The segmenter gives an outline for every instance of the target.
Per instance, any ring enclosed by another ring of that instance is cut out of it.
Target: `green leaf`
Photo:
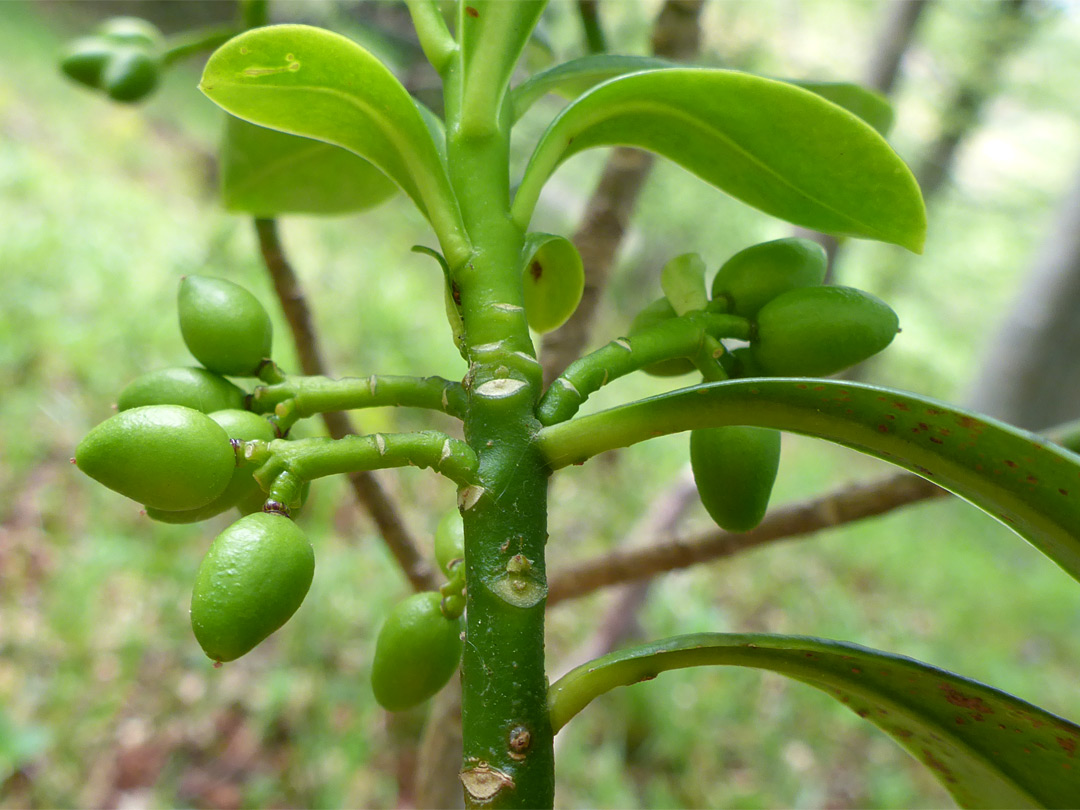
[[[581,300],[584,288],[584,271],[581,257],[572,242],[561,236],[542,233],[532,233],[527,235],[522,253],[522,275],[524,287],[524,305],[529,326],[534,330],[541,333],[552,331],[560,326],[573,314]]]
[[[543,11],[546,0],[463,0],[459,4],[458,30],[461,50],[464,96],[461,102],[461,125],[464,130],[476,133],[487,133],[495,131],[509,82],[515,66]]]
[[[706,266],[702,258],[697,253],[688,253],[676,257],[667,262],[661,272],[661,285],[666,297],[677,315],[683,315],[690,311],[704,310],[708,303],[705,281]]]
[[[511,91],[512,118],[516,122],[538,100],[548,94],[558,94],[567,99],[574,99],[601,83],[615,77],[641,71],[672,67],[673,63],[658,58],[643,56],[627,56],[607,54],[595,54],[568,61],[530,77]]]
[[[564,160],[590,147],[621,145],[637,147],[660,153],[742,201],[789,222],[826,233],[872,238],[920,251],[925,237],[925,211],[919,189],[910,171],[879,134],[855,116],[815,94],[789,84],[731,71],[677,68],[636,73],[607,81],[570,104],[543,134],[526,169],[513,206],[514,219],[523,227],[530,219],[542,186]]]
[[[346,150],[319,141],[295,136],[251,124],[232,116],[227,116],[221,168],[223,203],[228,210],[253,214],[260,217],[271,217],[283,214],[336,214],[372,208],[393,195],[397,189],[393,182],[367,161]]]
[[[230,40],[209,58],[199,87],[213,101],[232,114],[255,124],[343,147],[366,159],[401,187],[430,220],[452,264],[466,259],[469,246],[446,171],[422,115],[405,89],[381,62],[354,42],[329,31],[302,25],[281,25],[250,30]]]
[[[839,82],[823,82],[789,79],[784,81],[810,91],[847,110],[867,123],[884,137],[888,134],[894,119],[894,111],[890,102],[885,96],[877,92],[853,83]]]
[[[581,462],[601,452],[665,434],[732,424],[767,427],[821,438],[864,452],[916,473],[981,508],[1025,538],[1077,580],[1080,573],[1080,457],[1027,431],[919,395],[861,384],[801,378],[740,380],[694,386],[547,427],[536,438],[553,469]]]
[[[596,697],[616,687],[648,680],[667,670],[706,665],[736,665],[779,673],[829,694],[888,734],[932,772],[961,807],[977,808],[1075,807],[1078,798],[1076,749],[1080,746],[1080,727],[999,690],[908,658],[839,642],[791,636],[703,633],[672,638],[613,653],[578,667],[550,686],[549,699],[552,726],[556,731]]]
[[[570,100],[578,97],[599,84],[615,77],[643,71],[679,67],[675,63],[655,57],[596,54],[569,61],[533,76],[512,90],[511,99],[514,121],[519,120],[535,102],[545,95],[553,93]],[[893,109],[887,98],[881,94],[853,83],[787,79],[776,79],[810,91],[842,107],[868,123],[883,136],[887,134],[893,121]]]

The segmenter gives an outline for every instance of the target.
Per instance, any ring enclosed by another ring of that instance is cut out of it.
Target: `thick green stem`
[[[468,804],[487,807],[550,807],[553,802],[554,766],[553,737],[548,716],[544,656],[545,566],[547,469],[532,440],[540,427],[533,412],[540,394],[541,376],[526,322],[519,264],[525,233],[510,220],[508,168],[509,121],[505,109],[495,133],[478,133],[460,125],[460,71],[447,76],[448,152],[451,181],[457,193],[474,252],[468,261],[451,267],[452,279],[459,292],[470,369],[465,382],[469,397],[464,434],[479,457],[479,486],[464,490],[460,502],[464,521],[467,588],[467,631],[462,664],[464,760],[461,776]]]
[[[750,323],[746,319],[732,315],[715,315],[702,312],[696,312],[662,322],[629,338],[619,338],[571,364],[561,376],[555,379],[543,397],[537,409],[538,418],[546,426],[570,419],[590,395],[613,380],[655,363],[678,358],[701,358],[704,368],[710,361],[717,372],[710,377],[723,380],[722,370],[716,368],[717,350],[723,351],[716,337],[747,339],[750,334]]]

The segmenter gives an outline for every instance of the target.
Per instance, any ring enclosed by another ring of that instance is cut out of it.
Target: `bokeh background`
[[[149,16],[168,33],[234,16],[230,2],[6,2],[0,3],[0,672],[0,807],[412,807],[424,708],[392,717],[376,707],[367,684],[374,636],[387,610],[407,593],[407,584],[343,481],[318,481],[301,521],[317,552],[316,580],[304,605],[284,629],[241,661],[215,670],[190,636],[188,606],[193,575],[210,540],[231,518],[190,526],[155,525],[133,504],[82,477],[68,461],[80,436],[106,417],[121,387],[145,370],[190,363],[174,317],[178,277],[189,272],[225,276],[253,290],[274,314],[278,362],[295,369],[295,355],[256,247],[251,219],[221,210],[215,152],[223,117],[196,89],[200,58],[179,63],[147,104],[118,106],[65,80],[56,66],[61,44],[116,13]],[[930,0],[921,5],[907,42],[896,24],[909,0],[709,0],[700,16],[702,62],[783,77],[862,81],[887,43],[904,45],[892,91],[897,116],[891,140],[926,183],[931,226],[924,256],[863,242],[842,247],[834,279],[884,296],[900,314],[903,331],[885,356],[857,372],[863,379],[979,406],[1034,429],[1080,415],[1080,338],[1071,330],[1080,300],[1080,9],[1074,2]],[[1065,716],[1080,717],[1080,588],[1055,566],[991,519],[960,502],[940,499],[880,518],[656,579],[625,628],[631,638],[720,629],[820,635],[902,653],[998,686]],[[948,797],[914,760],[864,721],[807,687],[760,673],[718,669],[676,673],[602,698],[560,735],[558,804],[562,807],[915,808],[949,805]],[[466,368],[450,343],[436,264],[408,248],[433,242],[419,214],[400,197],[363,215],[331,218],[289,217],[280,226],[336,372],[462,375]],[[712,269],[748,244],[789,234],[787,226],[732,201],[671,165],[657,163],[646,183],[593,329],[596,346],[625,330],[633,314],[660,294],[658,268],[676,253],[699,251]],[[668,437],[568,470],[552,487],[550,560],[557,567],[619,545],[687,464],[686,437]],[[433,90],[401,8],[390,3],[274,2],[274,19],[327,25],[355,37],[380,54],[419,95]],[[787,503],[880,475],[886,465],[825,444],[787,436],[774,503]],[[606,156],[597,151],[576,158],[556,175],[541,203],[537,228],[570,234],[581,220]],[[601,593],[551,610],[548,641],[553,676],[612,623],[613,593]],[[381,477],[418,537],[426,538],[455,499],[451,484],[421,471],[403,469]],[[659,0],[599,4],[600,20],[614,50],[647,54]],[[559,59],[586,50],[576,3],[555,1],[544,19],[545,36]],[[591,409],[692,382],[632,377],[612,385],[588,404]],[[365,431],[430,427],[434,416],[379,410],[357,416]],[[514,141],[519,162],[559,104],[549,98],[528,115]],[[696,505],[677,530],[689,535],[710,525]]]

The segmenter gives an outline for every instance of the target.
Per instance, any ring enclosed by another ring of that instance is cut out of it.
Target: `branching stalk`
[[[553,382],[538,406],[537,415],[543,425],[553,425],[571,418],[590,395],[613,380],[655,363],[678,358],[697,358],[704,350],[706,357],[701,364],[707,368],[711,360],[717,377],[721,372],[715,365],[717,348],[722,349],[716,340],[719,336],[746,340],[750,334],[750,322],[739,316],[693,312],[677,318],[672,318],[628,338],[619,338],[571,364],[564,373]]]
[[[459,418],[464,417],[466,403],[464,391],[460,384],[435,376],[423,378],[404,376],[373,375],[369,377],[332,379],[323,376],[291,377],[281,384],[256,388],[251,397],[251,410],[261,413],[277,412],[280,424],[285,429],[299,419],[323,413],[386,406],[414,407],[440,411]]]

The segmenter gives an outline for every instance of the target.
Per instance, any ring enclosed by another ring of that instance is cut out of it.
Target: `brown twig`
[[[908,473],[901,473],[869,483],[849,486],[821,497],[781,508],[769,514],[759,526],[749,532],[738,534],[715,530],[693,537],[642,548],[617,551],[580,563],[565,571],[553,573],[549,580],[548,605],[582,596],[604,587],[653,577],[661,573],[732,555],[748,549],[781,540],[808,536],[822,530],[883,514],[903,506],[948,493],[928,481]]]
[[[305,375],[328,375],[306,299],[295,273],[284,252],[274,219],[255,218],[255,227],[262,257],[291,330],[302,370]],[[419,591],[437,589],[440,584],[433,567],[421,553],[396,506],[375,475],[370,472],[353,472],[348,478],[357,499],[370,514],[386,544],[414,588]],[[327,430],[331,437],[340,438],[357,432],[348,415],[341,411],[322,414]]]
[[[641,190],[654,162],[651,153],[620,147],[613,150],[605,165],[601,179],[587,205],[586,217],[573,236],[572,241],[580,250],[585,270],[585,285],[582,299],[573,316],[559,329],[546,335],[542,341],[541,356],[545,384],[549,384],[579,357],[589,338],[593,319]],[[656,55],[675,60],[686,60],[696,56],[700,39],[698,20],[704,0],[667,0],[656,22],[652,34],[653,48]]]

